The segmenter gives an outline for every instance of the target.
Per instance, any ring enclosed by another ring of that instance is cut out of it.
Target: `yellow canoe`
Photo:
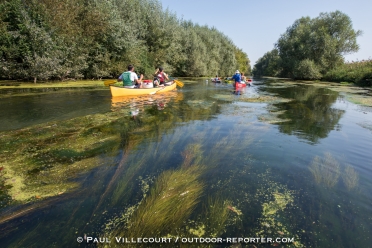
[[[127,88],[115,86],[110,85],[111,94],[113,97],[124,96],[143,95],[159,93],[170,91],[176,89],[176,83],[174,83],[168,86],[152,88],[136,88],[130,89],[132,88]]]

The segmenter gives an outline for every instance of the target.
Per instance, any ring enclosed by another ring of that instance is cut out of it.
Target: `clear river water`
[[[332,86],[320,83],[308,84],[275,79],[257,79],[239,95],[235,95],[230,84],[218,84],[197,79],[182,79],[186,86],[174,92],[136,97],[112,98],[107,88],[71,89],[44,91],[0,91],[0,247],[234,247],[371,247],[372,239],[372,107],[355,103],[355,97],[371,97],[371,91],[364,88]]]

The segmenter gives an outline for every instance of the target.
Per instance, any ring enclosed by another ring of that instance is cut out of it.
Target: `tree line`
[[[295,21],[278,40],[272,50],[266,53],[258,60],[254,66],[253,73],[256,76],[272,76],[287,77],[295,79],[325,79],[333,81],[341,81],[347,79],[340,74],[349,74],[345,71],[352,67],[345,65],[344,56],[358,51],[359,47],[356,40],[363,32],[353,29],[350,17],[339,11],[327,13],[321,13],[317,18],[303,17]],[[369,66],[369,69],[358,70],[358,75],[353,77],[347,77],[356,83],[367,83],[372,76],[370,63],[362,63],[363,66]]]
[[[0,0],[0,78],[5,79],[30,80],[66,79],[93,78],[105,78],[116,77],[125,70],[128,64],[134,64],[138,73],[142,73],[149,77],[157,66],[163,66],[168,73],[175,76],[193,76],[230,75],[237,69],[243,72],[250,73],[250,62],[247,54],[233,44],[232,40],[216,29],[196,24],[179,18],[168,10],[163,11],[161,3],[157,0],[6,0]]]

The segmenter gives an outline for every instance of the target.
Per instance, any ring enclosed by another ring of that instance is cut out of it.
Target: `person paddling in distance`
[[[234,91],[233,93],[235,94],[239,94],[240,92],[236,90],[237,84],[238,82],[240,85],[241,81],[241,75],[239,71],[240,70],[236,70],[235,74],[232,76],[232,80],[234,80],[233,86],[235,90]]]
[[[134,66],[132,65],[128,65],[128,71],[122,73],[118,79],[116,80],[119,82],[121,82],[122,80],[124,88],[142,88],[142,82],[143,76],[141,73],[139,80],[137,75],[134,71]]]
[[[154,82],[154,86],[164,86],[165,82],[165,80],[169,80],[168,75],[164,72],[162,67],[160,67],[156,70],[155,75]]]
[[[246,76],[245,78],[244,73],[240,73],[241,75],[241,81],[247,82],[246,81]]]
[[[239,71],[240,70],[236,70],[235,74],[232,76],[232,80],[234,80],[234,84],[233,85],[235,89],[235,87],[237,82],[240,83],[241,83],[241,75]]]

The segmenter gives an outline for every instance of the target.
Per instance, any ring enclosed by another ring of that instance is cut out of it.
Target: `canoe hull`
[[[133,88],[133,89],[115,86],[110,86],[110,89],[112,97],[126,96],[145,95],[159,93],[161,93],[169,91],[176,89],[176,83],[174,83],[168,86],[153,88],[143,88],[139,89],[137,88]]]
[[[247,85],[244,83],[235,83],[235,88],[236,90],[240,90],[246,87]]]

